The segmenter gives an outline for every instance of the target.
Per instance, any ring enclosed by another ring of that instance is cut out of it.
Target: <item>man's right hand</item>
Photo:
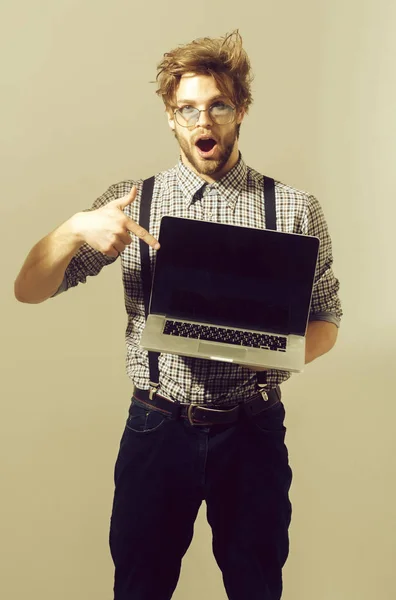
[[[123,209],[135,200],[137,193],[137,189],[134,185],[128,194],[121,198],[113,200],[104,206],[93,211],[77,213],[74,218],[74,228],[81,241],[87,243],[93,248],[108,256],[117,257],[132,242],[131,233],[142,239],[149,245],[158,250],[160,246],[158,242],[153,236],[137,223],[125,215]]]

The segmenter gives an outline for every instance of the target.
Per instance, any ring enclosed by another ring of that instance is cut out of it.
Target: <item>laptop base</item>
[[[142,336],[140,345],[144,350],[227,362],[253,367],[283,370],[298,373],[303,371],[305,363],[305,340],[304,336],[291,335],[287,336],[287,350],[283,352],[258,348],[239,346],[222,342],[203,341],[199,339],[163,334],[166,317],[162,315],[149,315]],[[252,332],[256,333],[266,333],[264,332]]]

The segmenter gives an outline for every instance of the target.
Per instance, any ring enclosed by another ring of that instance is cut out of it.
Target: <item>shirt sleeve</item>
[[[303,222],[303,234],[315,236],[320,239],[320,243],[318,259],[314,282],[309,321],[321,320],[333,323],[339,328],[343,313],[339,296],[338,294],[340,286],[339,280],[334,276],[332,265],[333,265],[332,244],[324,214],[322,209],[318,201],[314,196],[310,195],[307,203],[305,216]]]
[[[83,244],[71,260],[67,268],[62,282],[58,290],[54,293],[52,297],[56,296],[72,287],[76,286],[80,283],[86,283],[87,276],[95,276],[101,271],[103,267],[116,261],[118,257],[113,257],[107,256],[96,250],[87,244]],[[106,192],[96,199],[90,208],[84,210],[83,212],[87,212],[95,210],[105,205],[116,198],[116,185],[111,185]]]

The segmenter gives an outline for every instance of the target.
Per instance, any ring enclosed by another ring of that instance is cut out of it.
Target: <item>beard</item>
[[[186,157],[188,161],[198,174],[211,175],[221,172],[227,163],[233,151],[236,142],[239,136],[239,126],[236,126],[233,130],[226,135],[222,140],[217,143],[217,149],[220,157],[216,159],[208,159],[200,157],[196,149],[195,144],[191,144],[188,140],[179,135],[176,129],[173,130],[174,136],[177,140],[181,149]]]

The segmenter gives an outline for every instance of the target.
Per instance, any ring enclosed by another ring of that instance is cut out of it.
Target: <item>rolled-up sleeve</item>
[[[107,256],[96,250],[87,244],[83,244],[71,260],[67,268],[61,285],[52,297],[54,297],[81,283],[86,283],[87,277],[96,275],[101,271],[103,267],[116,261],[118,257],[113,257]],[[116,185],[111,185],[106,192],[96,199],[90,208],[86,209],[82,212],[87,212],[95,210],[105,205],[116,198]]]
[[[306,210],[303,225],[303,234],[315,236],[320,239],[320,245],[309,318],[310,321],[315,320],[323,320],[333,323],[339,328],[343,313],[339,296],[340,281],[334,276],[332,265],[333,265],[332,244],[324,214],[322,209],[318,201],[314,196],[310,195],[307,201]]]

